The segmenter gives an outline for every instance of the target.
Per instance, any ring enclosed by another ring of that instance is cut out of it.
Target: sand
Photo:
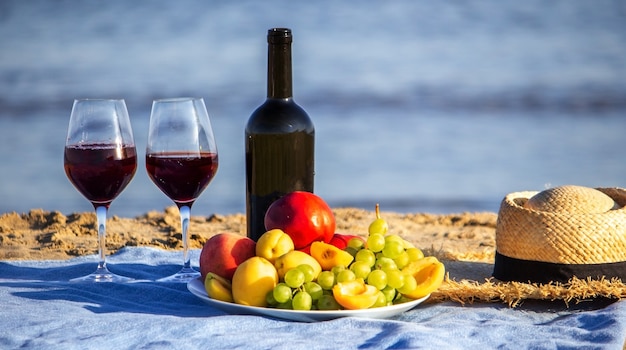
[[[32,210],[27,213],[7,213],[0,216],[0,260],[31,260],[48,259],[61,260],[83,255],[96,254],[97,248],[94,213],[75,213],[66,216],[59,212],[49,212],[41,210]],[[382,216],[388,221],[391,233],[398,234],[420,248],[431,252],[436,251],[440,256],[469,257],[488,260],[493,258],[495,243],[495,226],[497,215],[493,213],[468,213],[449,215],[415,214],[402,214],[382,212]],[[107,220],[107,248],[109,255],[125,246],[150,246],[165,249],[182,249],[181,232],[178,210],[173,205],[161,212],[155,211],[133,218],[111,217]],[[223,215],[216,214],[207,217],[199,216],[192,216],[189,231],[191,248],[200,248],[209,237],[221,232],[228,232],[245,235],[245,214]],[[375,218],[375,212],[351,208],[334,209],[337,225],[336,232],[354,234],[365,237],[369,223]]]
[[[566,306],[583,301],[598,299],[618,300],[626,297],[626,285],[619,280],[608,280],[594,281],[574,279],[565,284],[548,284],[542,285],[513,282],[501,282],[491,278],[496,245],[495,236],[497,213],[485,212],[438,215],[425,213],[403,214],[382,211],[381,215],[389,223],[389,232],[401,236],[429,255],[434,255],[444,263],[447,272],[444,284],[430,297],[429,302],[454,301],[463,305],[469,303],[500,302],[515,307],[530,299],[539,300],[564,301]],[[69,215],[35,209],[27,213],[7,213],[0,215],[0,260],[64,260],[69,258],[97,253],[97,238],[94,213],[74,213]],[[107,220],[107,254],[112,254],[126,246],[148,246],[171,250],[182,250],[179,215],[176,207],[172,206],[160,211],[154,211],[133,218],[111,217]],[[192,216],[189,230],[191,249],[200,249],[207,239],[218,233],[227,232],[245,235],[245,214],[223,215],[215,214],[210,216]],[[352,208],[334,208],[338,233],[354,234],[365,237],[369,223],[375,218],[375,212]]]

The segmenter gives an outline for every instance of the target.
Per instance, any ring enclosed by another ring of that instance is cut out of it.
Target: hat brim
[[[582,276],[594,279],[600,279],[607,276],[626,280],[626,262],[620,262],[596,264],[563,264],[517,259],[495,252],[495,263],[493,273],[493,277],[503,281],[527,281],[537,283],[544,283],[557,282],[566,283],[574,276]]]

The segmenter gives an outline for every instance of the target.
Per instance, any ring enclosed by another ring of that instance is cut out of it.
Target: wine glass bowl
[[[124,100],[118,99],[76,99],[73,104],[64,151],[64,166],[67,177],[77,190],[92,203],[96,212],[98,237],[99,262],[96,271],[88,275],[70,280],[77,282],[126,282],[133,279],[118,275],[109,271],[106,265],[106,219],[108,209],[114,199],[120,194],[133,178],[137,167],[137,156],[130,121]]]
[[[163,282],[186,282],[197,277],[201,274],[191,267],[188,252],[188,230],[191,208],[193,204],[215,176],[218,166],[218,153],[209,118],[203,98],[175,98],[173,99],[162,99],[153,101],[149,124],[148,141],[146,149],[146,168],[148,175],[157,187],[176,204],[180,212],[182,232],[183,254],[183,266],[181,270],[173,275],[157,280]]]

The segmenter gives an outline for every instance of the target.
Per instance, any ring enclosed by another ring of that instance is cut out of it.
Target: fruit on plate
[[[313,193],[302,191],[294,191],[278,199],[271,204],[266,212],[264,223],[267,230],[277,229],[281,229],[291,237],[294,243],[295,249],[303,249],[315,241],[330,242],[335,232],[335,228],[336,224],[334,215],[331,209],[323,199]]]
[[[207,294],[210,298],[226,302],[234,302],[232,294],[232,287],[231,282],[216,274],[212,272],[208,272],[204,282],[205,289]]]
[[[305,264],[311,266],[313,270],[313,278],[316,279],[319,274],[322,270],[322,268],[318,261],[312,256],[301,251],[293,250],[288,252],[276,259],[274,265],[277,270],[280,279],[282,279],[288,271],[297,267],[300,265]]]
[[[278,282],[278,274],[274,265],[264,258],[255,256],[245,261],[237,267],[232,280],[232,293],[234,302],[241,305],[265,307],[267,304],[266,296],[269,291],[272,291]]]
[[[236,269],[239,265],[256,254],[256,242],[247,237],[232,233],[220,233],[213,236],[206,241],[200,253],[199,264],[201,274],[203,279],[206,279],[207,273],[212,272],[228,280],[231,280]]]
[[[340,249],[344,249],[348,246],[348,242],[353,238],[358,239],[365,243],[365,240],[359,236],[355,235],[352,235],[335,233],[331,239],[329,243]]]
[[[431,256],[430,256],[411,262],[401,270],[404,273],[413,276],[417,284],[416,288],[410,291],[403,293],[406,296],[413,299],[419,299],[435,291],[443,283],[445,272],[445,266],[439,260]]]
[[[316,240],[307,248],[323,269],[314,280],[312,275],[297,271],[309,265],[293,263],[280,278],[274,290],[266,295],[269,307],[303,310],[319,310],[360,309],[382,307],[407,302],[427,296],[440,286],[444,279],[445,267],[434,257],[425,257],[421,250],[397,234],[389,234],[387,222],[381,217],[377,207],[377,216],[370,227],[367,239],[351,236],[343,250],[331,244]],[[295,250],[289,254],[304,254],[300,250]]]
[[[334,234],[329,242],[317,240],[305,247],[311,254],[295,249],[292,236],[281,229],[271,229],[261,236],[254,246],[255,255],[238,264],[230,281],[214,272],[208,272],[205,281],[205,288],[208,296],[216,300],[229,301],[244,305],[299,310],[327,310],[348,309],[353,310],[388,306],[424,297],[436,290],[444,281],[445,267],[436,257],[425,257],[422,251],[399,235],[389,233],[387,223],[381,218],[377,206],[377,216],[370,227],[367,238],[351,235]],[[215,250],[225,255],[235,246],[227,237],[220,235],[222,247]]]
[[[367,284],[361,279],[358,279],[349,281],[337,283],[332,290],[335,299],[343,308],[351,310],[371,308],[376,302],[379,297],[379,290],[375,287]]]
[[[264,233],[258,240],[256,246],[256,256],[264,257],[273,264],[277,258],[289,252],[294,250],[294,243],[290,236],[280,229],[273,229]]]
[[[323,270],[329,270],[336,266],[348,267],[354,258],[351,254],[330,244],[321,241],[317,241],[312,243],[310,248],[311,254],[319,263]]]

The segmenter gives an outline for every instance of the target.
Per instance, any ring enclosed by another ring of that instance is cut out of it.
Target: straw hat
[[[573,277],[598,279],[603,278],[619,278],[626,282],[626,190],[618,188],[600,188],[596,189],[578,186],[562,186],[539,192],[519,192],[508,194],[502,201],[496,226],[496,254],[493,275],[498,280],[541,283],[558,282],[566,282]]]

